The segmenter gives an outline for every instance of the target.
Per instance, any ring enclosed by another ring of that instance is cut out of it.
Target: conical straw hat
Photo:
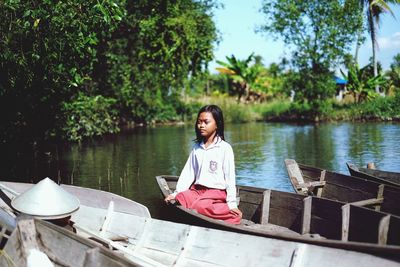
[[[49,178],[45,178],[29,189],[12,200],[11,204],[14,209],[22,213],[34,216],[43,219],[54,219],[66,217],[78,209],[80,204],[78,198],[64,190],[64,189]]]

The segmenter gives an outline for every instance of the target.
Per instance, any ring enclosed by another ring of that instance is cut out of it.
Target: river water
[[[11,172],[3,172],[3,179],[20,181],[35,182],[47,177],[66,183],[114,192],[146,205],[153,217],[163,219],[163,207],[162,197],[154,176],[164,174],[179,175],[193,144],[194,130],[191,125],[181,125],[179,126],[163,126],[138,128],[113,136],[81,145],[53,146],[17,162],[9,163]],[[334,123],[312,124],[260,123],[248,123],[244,124],[226,124],[225,138],[234,149],[238,184],[288,191],[292,191],[283,160],[287,158],[295,159],[297,162],[348,174],[346,162],[351,162],[363,167],[369,162],[374,162],[378,169],[400,172],[400,124],[388,123]]]

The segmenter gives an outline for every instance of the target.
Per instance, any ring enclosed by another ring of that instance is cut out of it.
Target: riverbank
[[[370,101],[357,104],[351,103],[344,103],[333,100],[326,101],[316,110],[311,106],[306,103],[302,104],[292,102],[288,99],[276,99],[272,101],[261,103],[237,103],[236,98],[225,97],[203,97],[187,101],[186,105],[191,106],[190,110],[197,110],[194,108],[204,105],[212,103],[220,106],[224,112],[225,120],[228,122],[240,123],[258,121],[287,122],[329,122],[352,121],[389,121],[400,122],[400,96],[379,97]],[[196,116],[196,114],[192,114],[192,118]]]

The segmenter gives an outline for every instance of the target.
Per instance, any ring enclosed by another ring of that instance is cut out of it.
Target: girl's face
[[[202,137],[206,140],[208,140],[211,136],[211,140],[215,137],[217,126],[216,122],[211,112],[201,112],[199,116],[197,122],[197,126],[199,130]]]

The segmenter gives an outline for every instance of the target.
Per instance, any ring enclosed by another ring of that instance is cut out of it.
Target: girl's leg
[[[192,187],[191,188],[185,191],[178,193],[175,198],[183,207],[188,208],[192,208],[193,203],[200,197],[200,192]]]
[[[217,190],[209,189],[195,201],[192,204],[191,208],[197,210],[201,214],[205,215],[212,218],[222,220],[228,223],[235,224],[240,224],[241,219],[240,216],[230,213],[230,210],[226,202],[226,192],[221,190]]]

